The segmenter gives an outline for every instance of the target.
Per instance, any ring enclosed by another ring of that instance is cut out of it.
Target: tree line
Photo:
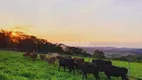
[[[58,43],[54,44],[50,42],[45,39],[37,38],[37,37],[32,35],[28,35],[22,32],[17,31],[17,32],[8,31],[4,30],[0,30],[0,49],[7,50],[11,50],[23,52],[34,52],[32,51],[39,53],[56,53],[68,55],[75,55],[82,56],[86,56],[94,58],[104,58],[102,59],[106,58],[104,52],[99,50],[95,50],[93,54],[92,55],[81,48],[77,47],[67,46],[63,44]],[[142,62],[142,56],[140,55],[132,55],[130,56],[123,56],[119,58],[110,58],[113,60],[119,60],[128,61],[128,58],[132,57],[130,58],[135,62]],[[65,48],[65,49],[63,48],[64,46]]]
[[[45,39],[37,38],[37,37],[32,35],[28,35],[22,32],[17,31],[17,32],[8,31],[4,30],[0,30],[0,47],[1,49],[5,49],[18,50],[22,52],[32,52],[34,51],[40,53],[52,53],[50,52],[55,53],[65,54],[72,55],[78,55],[89,56],[91,55],[82,49],[77,47],[75,47],[67,46],[63,44],[57,44],[59,43],[54,44],[50,42]],[[66,49],[65,51],[62,47],[62,46],[67,47],[64,49]]]

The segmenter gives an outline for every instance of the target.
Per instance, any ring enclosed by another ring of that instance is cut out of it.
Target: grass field
[[[39,58],[38,60],[34,62],[27,58],[25,58],[22,56],[23,54],[24,53],[16,52],[0,51],[0,80],[80,80],[82,79],[82,75],[77,73],[75,74],[71,73],[70,75],[68,72],[64,72],[62,68],[60,72],[56,70],[58,69],[58,64],[51,65],[46,62],[42,61]],[[131,78],[130,80],[141,80],[136,78],[141,78],[142,80],[142,64],[140,63],[131,63],[131,76],[135,78]],[[113,61],[113,63],[114,65],[128,67],[128,63],[127,62],[117,61]],[[104,73],[100,73],[101,80],[106,80],[106,75],[105,77]],[[94,80],[94,79],[93,75],[88,75],[88,80]],[[112,80],[121,80],[121,78],[112,78]],[[85,58],[86,61],[88,61],[88,58]]]

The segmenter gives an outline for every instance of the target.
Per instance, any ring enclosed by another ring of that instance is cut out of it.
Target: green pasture
[[[46,63],[48,62],[42,61],[39,58],[34,62],[27,58],[22,57],[23,53],[19,52],[4,51],[0,51],[0,80],[81,80],[83,75],[76,72],[76,74],[70,73],[70,75],[66,69],[66,71],[65,73],[61,67],[61,69],[60,73],[58,70],[58,65],[57,63],[53,65]],[[133,77],[129,80],[138,80],[142,79],[142,63],[131,63],[131,69],[130,67],[131,77]],[[126,67],[128,67],[128,63],[127,62],[119,61],[112,61],[114,65]],[[105,77],[104,73],[100,73],[101,80],[106,80],[106,75]],[[88,80],[94,80],[94,79],[93,75],[88,75]],[[121,78],[112,78],[112,80],[121,80]],[[85,58],[86,61],[89,61],[89,58]]]

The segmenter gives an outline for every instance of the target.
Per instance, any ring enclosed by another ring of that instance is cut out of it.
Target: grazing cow
[[[92,74],[93,74],[96,79],[96,80],[100,80],[99,72],[99,68],[96,64],[87,62],[86,61],[83,65],[82,63],[82,68],[81,69],[83,73],[83,75],[82,80],[84,80],[84,76],[86,79],[87,80],[87,73]]]
[[[105,66],[103,69],[104,72],[108,79],[109,80],[111,79],[111,76],[116,77],[121,77],[122,79],[123,80],[129,80],[127,77],[128,69],[123,67],[109,66]]]
[[[41,54],[40,53],[40,58],[41,60],[45,60],[46,56],[47,55]]]
[[[34,62],[37,57],[37,54],[35,53],[30,53],[30,57]]]
[[[55,57],[59,56],[59,53],[51,53],[53,54],[50,56]]]
[[[73,70],[75,74],[75,68],[74,68],[76,65],[73,59],[71,58],[67,58],[60,56],[57,57],[59,61],[59,66],[58,71],[60,71],[60,69],[61,65],[64,69],[65,72],[65,68],[68,67],[69,71],[69,73],[73,71],[71,70]]]
[[[27,52],[22,55],[25,57],[29,57],[31,55],[29,54],[31,53]]]
[[[76,68],[78,71],[79,73],[79,69],[80,70],[82,65],[84,62],[84,58],[73,58],[73,60],[74,60],[76,64]]]
[[[103,73],[103,69],[105,65],[107,65],[111,66],[112,64],[112,62],[110,61],[100,60],[102,59],[94,60],[93,58],[92,63],[93,63],[97,65],[99,68],[101,73],[102,71]]]
[[[54,64],[56,60],[56,57],[50,57],[45,59],[49,62],[47,63]]]

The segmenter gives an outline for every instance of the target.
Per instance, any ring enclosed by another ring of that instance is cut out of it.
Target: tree
[[[0,40],[1,48],[8,48],[10,43],[11,43],[11,38],[10,40],[11,36],[10,38],[12,32],[10,31],[1,30],[0,33]]]
[[[99,50],[95,50],[92,56],[96,58],[105,58],[104,52]]]

